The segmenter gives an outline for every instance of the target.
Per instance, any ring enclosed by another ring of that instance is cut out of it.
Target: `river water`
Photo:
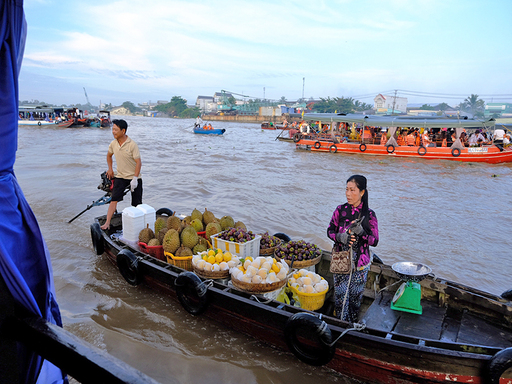
[[[512,201],[512,164],[494,165],[425,160],[407,160],[395,158],[296,151],[295,144],[274,140],[280,131],[263,131],[258,124],[214,122],[214,127],[227,129],[223,136],[193,135],[193,120],[124,117],[129,126],[128,135],[138,143],[141,152],[144,189],[143,202],[157,208],[166,207],[187,215],[195,208],[211,210],[216,216],[231,215],[236,221],[241,220],[254,232],[285,232],[293,239],[305,239],[329,250],[331,243],[326,236],[326,229],[336,205],[346,202],[344,192],[346,179],[353,174],[364,174],[368,179],[369,202],[379,221],[380,242],[374,250],[384,262],[413,261],[428,264],[436,275],[497,294],[512,288],[512,220],[510,216]],[[131,287],[104,257],[96,257],[91,244],[89,227],[95,217],[106,214],[107,206],[94,207],[69,225],[67,221],[104,194],[96,188],[105,169],[108,144],[113,139],[110,129],[90,128],[69,129],[20,127],[15,172],[26,196],[37,217],[51,255],[58,301],[65,329],[126,362],[162,383],[285,383],[352,382],[326,368],[306,366],[289,353],[278,351],[201,317],[193,317],[170,299],[143,286]],[[117,207],[121,210],[130,205],[128,197]]]

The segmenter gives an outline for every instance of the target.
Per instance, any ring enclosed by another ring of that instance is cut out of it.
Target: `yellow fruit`
[[[207,260],[210,264],[214,264],[216,261],[216,260],[215,256],[211,255],[209,255]]]
[[[223,254],[221,253],[223,252],[222,249],[217,249],[216,251],[217,255],[219,253]]]
[[[276,263],[277,264],[273,264],[271,270],[275,272],[276,273],[278,273],[280,270],[280,266]]]
[[[243,265],[241,265],[237,268],[244,273],[245,273],[245,267],[244,269]]]
[[[294,276],[293,277],[294,279],[298,279],[300,276],[300,274],[296,273],[292,275]]]
[[[232,258],[232,255],[229,251],[224,253],[224,257],[223,258],[225,262],[229,262]]]
[[[211,249],[210,249],[207,254],[209,256],[215,256],[215,252]]]
[[[206,254],[205,253],[202,257],[203,260],[206,261],[208,260],[208,255]]]
[[[277,261],[274,257],[273,260],[273,264],[277,264]]]
[[[222,262],[224,258],[223,259],[223,254],[221,253],[217,253],[215,257],[215,261],[218,263]]]
[[[252,257],[249,256],[244,259],[246,260],[250,260],[251,262],[254,261]]]

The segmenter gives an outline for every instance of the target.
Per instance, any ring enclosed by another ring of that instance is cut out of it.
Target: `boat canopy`
[[[489,128],[495,126],[495,119],[483,120],[449,118],[430,116],[408,116],[404,115],[400,116],[380,116],[374,115],[352,114],[317,113],[304,114],[304,120],[311,121],[357,123],[363,124],[366,126],[391,127],[444,128]]]

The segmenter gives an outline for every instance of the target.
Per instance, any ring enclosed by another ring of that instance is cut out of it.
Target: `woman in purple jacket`
[[[353,253],[353,262],[356,267],[350,274],[334,274],[335,305],[336,315],[340,319],[353,323],[357,322],[357,317],[362,300],[362,296],[371,262],[369,246],[376,246],[379,240],[377,219],[373,210],[369,209],[368,202],[367,179],[360,175],[353,175],[346,182],[346,193],[347,203],[338,206],[333,213],[327,232],[328,237],[335,242],[334,251],[345,251],[352,247]],[[360,224],[354,226],[353,222],[357,219],[365,217]]]

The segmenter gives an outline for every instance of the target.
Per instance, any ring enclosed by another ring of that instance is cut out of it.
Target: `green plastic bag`
[[[286,304],[291,305],[298,307],[301,307],[300,301],[298,295],[294,292],[288,287],[284,287],[279,293],[276,299],[278,301]]]

